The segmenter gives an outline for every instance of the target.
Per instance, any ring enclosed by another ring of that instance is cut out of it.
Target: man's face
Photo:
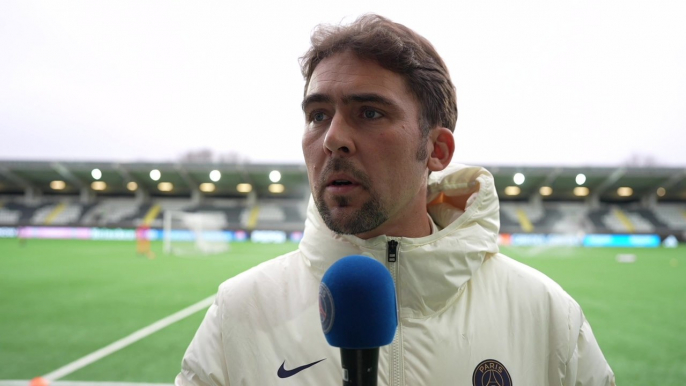
[[[426,193],[427,162],[417,158],[420,149],[428,149],[426,141],[422,141],[419,126],[419,104],[408,89],[403,78],[371,61],[361,59],[348,51],[324,59],[316,68],[311,78],[303,104],[306,122],[302,145],[312,191],[318,209],[327,226],[337,233],[352,234],[367,238],[383,234],[395,236],[410,236],[402,233],[410,221],[426,221],[425,197]]]

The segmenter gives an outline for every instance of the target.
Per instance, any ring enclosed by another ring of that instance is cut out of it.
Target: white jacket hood
[[[316,276],[320,279],[328,267],[340,258],[353,254],[360,254],[373,257],[388,265],[385,258],[388,242],[392,240],[399,242],[398,273],[403,285],[398,287],[399,317],[426,317],[441,311],[458,297],[464,285],[480,267],[486,257],[499,252],[497,242],[499,227],[499,205],[492,175],[484,168],[459,165],[451,165],[443,171],[431,174],[428,185],[427,210],[435,223],[442,229],[426,237],[414,238],[380,236],[366,240],[349,235],[338,235],[331,231],[324,223],[311,197],[309,202],[304,235],[300,248],[306,265],[310,266]]]

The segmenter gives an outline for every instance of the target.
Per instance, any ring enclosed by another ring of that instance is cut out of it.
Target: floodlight
[[[577,196],[581,197],[588,196],[589,194],[589,189],[586,187],[575,187],[574,190],[574,194]]]
[[[94,181],[91,183],[91,187],[93,190],[100,191],[105,190],[107,185],[106,184],[104,181]]]
[[[150,172],[150,178],[155,181],[158,181],[161,177],[161,172],[157,169],[155,169]]]
[[[275,194],[283,193],[285,189],[284,185],[280,184],[270,184],[268,190],[272,193],[277,193]]]
[[[173,190],[173,184],[169,182],[162,182],[158,184],[158,188],[159,190],[164,192],[168,192]]]
[[[210,179],[214,182],[218,182],[221,178],[221,172],[217,170],[212,170],[209,175]]]
[[[547,186],[542,186],[539,191],[542,196],[548,196],[552,195],[553,191],[553,190],[551,187]]]
[[[504,191],[506,195],[511,196],[515,196],[520,194],[521,190],[519,187],[515,186],[507,186]]]
[[[135,182],[131,181],[127,183],[127,189],[131,191],[133,191],[137,190],[138,186],[139,185]]]
[[[269,179],[274,183],[276,183],[280,181],[281,177],[281,173],[277,170],[272,170],[269,175]]]
[[[50,187],[54,190],[61,190],[65,189],[66,185],[67,184],[63,181],[59,180],[55,180],[50,183]]]
[[[92,176],[95,180],[99,180],[102,176],[102,172],[98,169],[96,168],[97,169],[93,169],[91,173]]]
[[[239,183],[236,188],[238,192],[243,193],[248,193],[252,191],[252,185],[248,183]]]
[[[619,189],[618,187],[617,194],[621,197],[630,197],[633,193],[633,189],[629,187],[620,187]]]
[[[516,185],[521,185],[524,183],[525,179],[525,178],[524,174],[520,173],[516,173],[514,176],[513,180]]]
[[[578,173],[575,179],[577,185],[583,185],[586,181],[586,177],[584,174],[580,173],[579,175]]]
[[[215,184],[211,183],[202,183],[201,185],[200,183],[199,189],[203,192],[212,192],[216,190],[216,188]]]

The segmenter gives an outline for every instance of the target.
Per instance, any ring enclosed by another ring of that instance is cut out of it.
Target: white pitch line
[[[50,386],[173,386],[173,384],[161,383],[137,383],[115,382],[107,382],[85,381],[55,381],[50,383]],[[29,380],[0,380],[0,386],[28,386],[31,381]]]
[[[61,378],[94,362],[152,334],[172,324],[193,314],[210,306],[214,300],[215,294],[205,299],[158,321],[131,334],[113,343],[43,376],[47,381],[53,381]]]

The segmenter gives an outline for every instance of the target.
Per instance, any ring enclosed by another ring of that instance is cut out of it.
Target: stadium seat
[[[90,207],[84,214],[80,221],[81,224],[91,226],[121,226],[126,224],[125,219],[133,217],[137,214],[139,205],[133,199],[105,199],[99,203]]]
[[[225,220],[224,229],[252,229],[298,231],[303,229],[308,200],[289,198],[271,198],[258,200],[252,208],[245,199],[233,198],[206,198],[199,205],[187,198],[172,198],[156,199],[151,202],[143,204],[132,198],[101,198],[90,204],[81,204],[77,196],[57,203],[54,198],[49,197],[35,203],[15,198],[4,198],[0,211],[0,226],[50,225],[55,226],[80,226],[134,228],[142,224],[147,216],[151,220],[150,227],[162,229],[165,210],[210,213],[221,213]],[[586,202],[506,202],[501,202],[500,213],[501,233],[510,233],[576,234],[585,233],[648,233],[671,234],[677,231],[686,231],[686,205],[675,203],[661,203],[651,209],[636,204],[613,204],[601,203],[600,207],[591,209]]]
[[[517,233],[522,232],[521,227],[517,219],[516,212],[516,204],[506,203],[501,203],[500,210],[500,232],[505,233]]]
[[[666,225],[666,227],[672,230],[686,230],[686,206],[677,204],[660,204],[652,211],[658,221],[660,221]]]
[[[11,209],[3,206],[0,210],[0,225],[14,225],[18,224],[22,214],[21,210],[15,209]]]
[[[589,212],[588,207],[582,203],[555,203],[550,205],[559,216],[559,217],[550,228],[550,233],[569,234],[589,233],[594,230],[588,216]]]
[[[651,223],[651,222],[645,219],[638,213],[627,208],[616,205],[605,209],[600,219],[605,227],[612,233],[650,233],[655,231],[655,227]]]
[[[609,228],[604,219],[610,212],[610,208],[600,208],[589,211],[588,218],[591,222],[596,233],[612,233],[613,229]],[[623,228],[620,224],[617,228],[619,232],[624,232]]]
[[[36,210],[31,219],[31,223],[35,225],[70,225],[76,223],[81,216],[82,210],[81,204],[74,202],[63,201],[62,202],[46,205]]]

